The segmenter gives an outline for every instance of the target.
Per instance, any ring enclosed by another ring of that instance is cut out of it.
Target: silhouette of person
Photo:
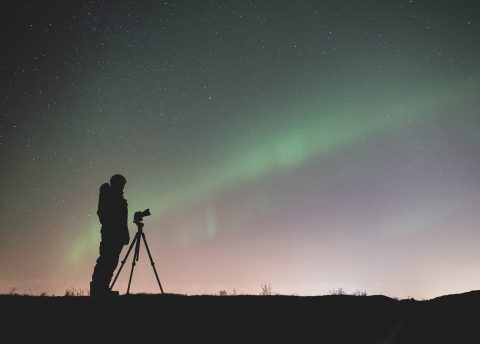
[[[99,197],[97,214],[101,224],[101,240],[99,250],[99,256],[95,265],[90,284],[90,296],[113,296],[118,295],[118,291],[112,291],[109,287],[112,276],[118,264],[119,258],[123,245],[127,245],[130,240],[127,222],[128,220],[128,204],[126,200],[123,196],[123,190],[127,180],[121,175],[117,174],[110,178],[110,184],[106,183],[102,184],[99,190]]]

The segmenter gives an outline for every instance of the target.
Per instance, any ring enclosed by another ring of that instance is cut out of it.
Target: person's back
[[[105,183],[100,186],[99,192],[99,196],[97,214],[102,225],[102,226],[107,225],[111,218],[112,214],[110,202],[111,194],[111,187],[109,183]]]

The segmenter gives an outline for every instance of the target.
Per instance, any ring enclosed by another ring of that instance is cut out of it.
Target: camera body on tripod
[[[150,209],[147,209],[143,211],[138,211],[134,213],[134,223],[141,222],[145,216],[150,216],[151,214],[149,210]]]

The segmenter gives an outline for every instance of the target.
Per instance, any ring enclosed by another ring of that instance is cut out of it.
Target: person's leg
[[[92,280],[90,283],[90,295],[93,296],[103,293],[108,289],[108,281],[106,277],[109,266],[109,246],[105,240],[101,240],[99,251],[99,256],[97,259],[92,276]]]
[[[122,251],[123,245],[124,244],[118,243],[112,243],[109,248],[109,258],[107,266],[105,270],[105,278],[107,282],[108,287],[109,286],[115,270],[118,264],[121,251]]]

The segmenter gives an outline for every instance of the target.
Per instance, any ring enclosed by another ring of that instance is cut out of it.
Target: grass
[[[90,296],[89,290],[80,288],[71,287],[66,289],[63,296],[68,297],[81,297]],[[366,296],[368,295],[366,291],[356,290],[348,294],[342,287],[330,289],[327,295],[337,295]],[[55,296],[54,294],[50,295],[44,291],[36,295],[29,293],[24,292],[20,293],[16,287],[12,287],[7,293],[2,295],[19,296],[37,296],[44,297]],[[260,287],[259,296],[287,296],[279,293],[275,293],[270,283],[262,283]],[[233,289],[231,293],[229,293],[225,290],[221,290],[217,293],[211,296],[219,296],[223,297],[228,296],[252,296],[256,294],[250,294],[238,293],[236,289]],[[392,299],[398,300],[398,297],[392,297]],[[137,293],[134,295],[141,294],[149,294],[147,293]],[[299,296],[301,295],[295,294],[289,296]],[[185,294],[184,296],[189,296]]]

